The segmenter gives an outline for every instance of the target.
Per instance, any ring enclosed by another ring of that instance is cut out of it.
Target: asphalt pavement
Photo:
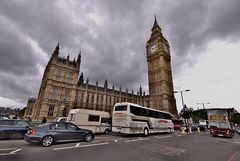
[[[131,136],[115,134],[105,135],[96,135],[95,139],[90,143],[82,142],[75,142],[56,144],[49,147],[43,147],[37,144],[31,144],[21,140],[0,140],[0,161],[74,161],[240,161],[240,136],[236,135],[231,139],[215,137],[210,136],[208,133],[201,133],[183,134],[179,132],[176,132],[172,134],[156,134],[145,137],[138,135]]]

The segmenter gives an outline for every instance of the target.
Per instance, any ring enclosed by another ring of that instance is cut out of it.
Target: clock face
[[[157,50],[158,49],[157,44],[155,44],[150,47],[150,51],[151,53],[155,53]]]

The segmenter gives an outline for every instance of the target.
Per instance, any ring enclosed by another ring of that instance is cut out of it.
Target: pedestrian
[[[30,116],[28,116],[27,120],[30,122],[32,122],[32,117]]]
[[[47,121],[46,117],[45,116],[42,120],[42,124],[46,123]]]

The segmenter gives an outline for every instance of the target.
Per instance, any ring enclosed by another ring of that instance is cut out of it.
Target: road
[[[81,142],[77,142],[58,144],[46,148],[39,145],[26,143],[22,140],[0,140],[0,161],[240,161],[240,136],[236,136],[232,139],[221,138],[217,137],[212,137],[207,133],[203,133],[183,134],[176,132],[172,134],[165,134],[151,135],[147,137],[142,137],[137,135],[133,136],[124,136],[115,134],[105,135],[97,135],[93,141],[89,143]]]

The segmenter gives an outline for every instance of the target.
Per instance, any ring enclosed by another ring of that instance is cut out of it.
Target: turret
[[[79,78],[78,83],[79,86],[83,84],[84,82],[84,77],[82,72]]]
[[[151,30],[153,32],[160,31],[161,33],[161,29],[157,21],[156,16],[155,14],[154,19],[155,19],[154,22],[153,26]]]
[[[90,83],[89,82],[89,78],[87,76],[86,84]]]
[[[104,85],[104,88],[107,88],[108,87],[108,83],[106,79]]]
[[[113,83],[112,88],[113,91],[115,88]]]
[[[139,90],[140,96],[142,96],[142,89],[141,84]]]
[[[98,79],[96,82],[96,86],[98,87]]]
[[[156,16],[155,14],[155,18],[153,26],[151,30],[152,31],[150,39],[149,38],[148,42],[153,40],[154,39],[159,36],[162,36],[161,29],[157,21]]]
[[[81,50],[78,55],[77,61],[77,65],[80,66],[81,58]]]
[[[54,53],[53,51],[52,57],[58,57],[59,53],[60,46],[59,48],[59,43],[58,43],[54,50]]]
[[[68,53],[67,60],[68,62],[69,60],[69,55]]]

